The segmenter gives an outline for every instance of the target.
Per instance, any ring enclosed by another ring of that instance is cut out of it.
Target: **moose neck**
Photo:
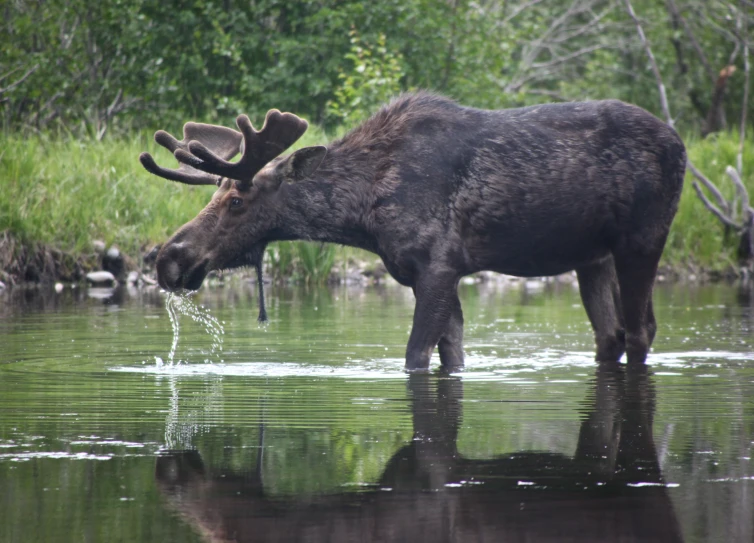
[[[272,233],[273,240],[307,240],[334,243],[356,247],[376,252],[376,240],[368,231],[363,220],[366,211],[369,207],[367,185],[371,168],[356,157],[346,161],[337,151],[328,156],[315,174],[310,178],[297,183],[284,183],[280,190],[280,197],[284,199],[285,204],[276,229]]]

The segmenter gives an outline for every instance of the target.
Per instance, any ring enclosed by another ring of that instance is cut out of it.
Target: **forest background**
[[[174,2],[151,0],[7,0],[0,8],[0,138],[0,282],[49,279],[75,280],[100,264],[93,240],[119,246],[136,266],[141,255],[202,209],[212,190],[189,187],[156,179],[141,168],[137,154],[147,149],[167,164],[172,158],[157,151],[150,134],[161,128],[179,135],[184,121],[195,120],[232,126],[239,112],[259,123],[270,107],[293,112],[314,123],[301,145],[323,142],[346,131],[402,90],[430,89],[477,108],[507,108],[546,102],[614,98],[637,104],[664,118],[659,87],[625,0],[382,0],[378,2],[307,0],[198,0]],[[719,187],[722,200],[710,194],[719,216],[710,212],[694,190],[690,175],[665,254],[664,265],[680,273],[744,274],[750,265],[752,212],[747,196],[754,186],[754,143],[738,139],[742,127],[750,129],[748,90],[749,29],[754,22],[753,0],[632,0],[633,7],[654,54],[675,125],[686,141],[692,161],[709,181]],[[334,247],[290,242],[272,247],[268,264],[276,277],[325,280],[334,268],[362,255]]]

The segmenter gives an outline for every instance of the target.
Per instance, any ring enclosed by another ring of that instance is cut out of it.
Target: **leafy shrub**
[[[349,71],[339,70],[340,85],[334,90],[334,99],[328,102],[327,111],[329,119],[336,124],[352,126],[363,120],[381,105],[400,92],[401,88],[400,82],[404,75],[401,54],[388,48],[386,36],[380,33],[375,45],[364,42],[356,30],[352,29],[350,33],[351,39],[351,48],[344,58],[352,65]]]

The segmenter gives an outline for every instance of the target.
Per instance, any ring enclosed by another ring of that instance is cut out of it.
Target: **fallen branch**
[[[736,230],[740,229],[738,225],[726,216],[719,208],[709,201],[709,200],[704,194],[698,182],[694,181],[692,186],[705,207],[710,211],[722,222],[727,226]]]

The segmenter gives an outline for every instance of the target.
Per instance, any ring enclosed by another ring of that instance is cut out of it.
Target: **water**
[[[197,305],[193,300],[195,293],[180,295],[170,293],[165,296],[165,306],[173,332],[173,340],[167,358],[168,365],[173,366],[182,361],[174,359],[177,350],[180,337],[180,316],[185,316],[202,326],[211,339],[211,346],[208,353],[209,357],[204,360],[205,363],[223,362],[219,355],[222,350],[222,344],[224,332],[224,326],[211,313],[208,309],[201,305]],[[158,355],[155,359],[158,368],[162,367],[163,361]]]
[[[592,360],[592,338],[577,291],[571,285],[467,285],[460,287],[466,321],[467,370],[459,375],[406,376],[401,370],[414,302],[409,289],[271,289],[268,294],[269,325],[257,324],[254,286],[201,292],[189,300],[169,301],[157,291],[66,290],[60,295],[18,290],[0,295],[0,541],[497,541],[573,541],[753,541],[754,531],[754,294],[729,286],[658,287],[655,304],[660,330],[646,371],[597,366]]]

